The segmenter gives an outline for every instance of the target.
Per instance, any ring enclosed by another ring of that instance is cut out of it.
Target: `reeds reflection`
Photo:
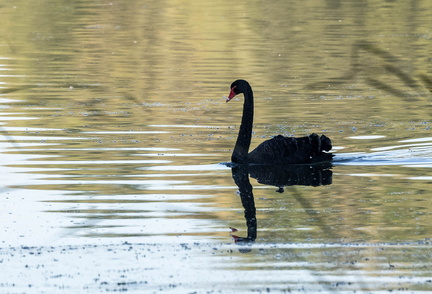
[[[404,69],[403,61],[395,55],[375,43],[363,40],[360,40],[353,43],[351,47],[351,68],[343,75],[332,79],[311,84],[308,87],[312,89],[326,88],[330,84],[345,83],[361,76],[368,85],[410,102],[419,98],[417,96],[428,96],[427,91],[432,92],[432,80],[430,76],[424,73],[419,74],[416,76],[410,72]],[[408,89],[410,89],[414,94],[409,95]]]
[[[257,225],[256,210],[252,186],[249,179],[249,175],[260,183],[277,187],[276,192],[283,193],[285,186],[292,186],[296,185],[309,186],[331,185],[332,181],[331,163],[320,163],[322,164],[306,165],[270,166],[264,165],[236,165],[232,167],[232,176],[235,183],[238,187],[241,201],[244,208],[244,215],[246,220],[247,230],[247,237],[241,237],[232,235],[236,244],[243,246],[248,246],[253,244],[257,237]],[[312,208],[306,199],[298,199],[298,195],[294,195],[299,202],[304,206],[309,206],[306,208]],[[239,250],[244,253],[249,252],[251,249],[246,247]]]

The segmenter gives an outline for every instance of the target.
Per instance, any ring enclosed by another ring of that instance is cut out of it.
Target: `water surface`
[[[0,52],[0,172],[1,176],[0,215],[3,231],[0,243],[3,266],[10,269],[1,274],[0,286],[8,293],[26,292],[30,284],[35,293],[51,292],[60,287],[75,292],[114,291],[211,291],[227,293],[272,292],[431,291],[430,263],[432,154],[431,115],[432,4],[428,1],[394,2],[287,1],[279,3],[252,1],[243,3],[202,1],[198,4],[181,1],[75,2],[39,1],[1,5]],[[249,170],[238,173],[253,204],[244,200],[229,161],[238,130],[242,108],[241,96],[225,104],[231,82],[238,78],[248,79],[256,96],[253,147],[273,135],[299,136],[313,132],[331,137],[336,155],[333,165],[312,173],[287,171],[291,180],[283,183],[276,177],[263,179],[263,175],[281,175],[281,171],[258,172]],[[87,260],[67,273],[77,255]],[[54,268],[51,272],[39,270],[37,263]],[[256,210],[256,230],[251,224],[251,213]],[[195,277],[206,271],[214,273],[199,280]],[[80,275],[89,277],[84,283],[77,282]],[[27,275],[28,283],[13,277]],[[62,252],[70,252],[71,260],[62,257]],[[116,274],[129,269],[130,275]]]

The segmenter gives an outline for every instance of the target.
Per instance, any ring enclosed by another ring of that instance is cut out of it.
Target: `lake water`
[[[228,1],[56,1],[5,2],[0,7],[0,221],[3,227],[0,240],[0,288],[2,293],[85,293],[125,291],[140,293],[289,293],[414,292],[432,291],[432,137],[430,116],[432,112],[432,2],[427,0],[405,1]],[[231,82],[239,78],[248,80],[255,91],[255,115],[252,147],[277,134],[299,137],[313,132],[331,137],[336,156],[332,166],[244,170],[227,165],[236,139],[242,112],[242,95],[225,104]]]

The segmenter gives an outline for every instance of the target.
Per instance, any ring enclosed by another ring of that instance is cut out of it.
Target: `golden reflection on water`
[[[0,8],[0,132],[1,215],[8,215],[2,221],[5,236],[2,245],[108,242],[114,240],[159,243],[199,242],[203,243],[230,242],[230,227],[238,229],[241,236],[247,231],[240,199],[229,168],[219,163],[228,161],[237,135],[241,114],[241,99],[226,104],[222,96],[228,94],[230,82],[238,78],[248,79],[254,89],[256,109],[252,147],[274,134],[301,135],[312,132],[323,133],[332,138],[337,154],[331,186],[288,186],[283,189],[260,184],[252,178],[258,228],[255,242],[265,247],[252,255],[234,255],[236,261],[223,266],[239,273],[242,266],[257,269],[251,278],[275,276],[273,270],[298,268],[307,269],[315,262],[319,276],[329,260],[320,263],[325,255],[338,258],[334,266],[340,267],[354,253],[349,244],[388,244],[392,242],[408,242],[404,255],[398,247],[390,249],[401,263],[423,264],[432,222],[430,188],[432,160],[431,121],[432,1],[326,1],[245,1],[126,1],[35,1],[4,3]],[[365,269],[362,275],[366,280],[382,272],[381,253],[368,247],[360,255]],[[317,255],[308,259],[308,244],[343,244],[336,250],[319,249]],[[400,268],[391,281],[413,285],[399,278],[406,267]],[[303,275],[298,282],[289,282],[295,287],[309,279]],[[375,281],[371,289],[389,289]],[[351,277],[356,277],[355,265],[349,263]],[[422,269],[416,268],[420,277],[429,275]],[[340,288],[338,283],[330,283],[328,289]],[[294,257],[302,266],[287,262]],[[345,289],[370,289],[362,285]],[[386,261],[392,254],[382,253]],[[425,242],[419,247],[414,246],[415,242]]]
[[[414,158],[430,158],[430,141],[421,147],[398,143],[406,139],[427,138],[430,134],[431,74],[430,70],[431,36],[429,25],[431,4],[427,1],[383,4],[379,1],[344,3],[337,1],[288,2],[272,3],[254,1],[249,3],[213,2],[188,3],[183,1],[159,2],[105,2],[96,4],[86,1],[62,4],[49,0],[43,4],[35,2],[7,5],[2,8],[1,76],[4,111],[2,115],[4,141],[11,142],[4,152],[14,156],[22,155],[23,160],[7,164],[37,177],[32,183],[21,182],[10,186],[31,189],[69,191],[81,195],[113,195],[116,199],[128,194],[145,193],[154,189],[172,191],[193,190],[196,195],[209,191],[208,205],[224,209],[238,204],[226,187],[235,190],[227,169],[207,171],[200,166],[227,161],[236,136],[242,103],[225,104],[221,96],[227,94],[228,85],[235,78],[247,78],[258,96],[253,144],[278,133],[294,135],[321,131],[331,136],[338,152],[353,153],[397,149],[389,158],[415,156],[410,165],[421,163]],[[410,194],[419,195],[428,190],[428,169],[402,168],[403,160],[393,166],[374,162],[380,167],[337,166],[335,182],[332,187],[302,191],[312,199],[332,199],[346,207],[364,198],[380,199],[394,192],[394,187],[415,184]],[[370,211],[371,223],[387,222],[386,209],[369,209],[362,204],[358,209]],[[280,227],[272,222],[280,204],[278,200],[271,209],[265,201],[260,205],[271,210],[268,227]],[[219,211],[208,218],[224,221],[238,217]],[[365,227],[340,215],[344,226]],[[302,233],[296,237],[284,237],[283,241],[306,238]],[[373,234],[365,240],[380,240],[379,234]],[[369,187],[371,180],[369,175],[381,175],[371,182],[379,182]],[[408,201],[403,207],[416,207],[416,202]],[[411,219],[415,216],[407,210],[404,218]],[[274,190],[261,190],[270,198]],[[349,183],[348,187],[338,181],[338,177]],[[36,143],[24,148],[22,142]],[[366,140],[356,140],[363,136],[373,136]],[[415,152],[400,154],[399,149]],[[349,240],[358,240],[355,236],[345,236]],[[295,207],[294,202],[283,206]]]
[[[226,171],[219,171],[214,175],[201,170],[199,165],[227,161],[237,130],[241,108],[240,103],[228,106],[219,97],[226,94],[229,83],[235,78],[242,77],[251,81],[258,96],[254,143],[275,133],[296,134],[315,131],[328,133],[342,152],[363,152],[376,148],[393,147],[400,139],[429,137],[430,93],[430,54],[429,5],[427,1],[381,5],[379,1],[343,4],[335,1],[300,3],[287,2],[275,4],[256,2],[251,5],[218,2],[194,4],[175,1],[171,3],[106,3],[94,6],[86,2],[61,6],[49,3],[51,10],[30,2],[4,8],[2,59],[3,94],[17,103],[6,102],[8,114],[3,115],[5,138],[15,144],[26,141],[44,144],[45,148],[35,147],[8,149],[8,154],[33,154],[41,157],[10,164],[42,178],[34,182],[11,185],[31,189],[69,191],[82,194],[115,196],[142,193],[156,189],[173,191],[194,190],[198,195],[210,189],[213,207],[233,207],[233,196],[221,187],[234,188]],[[424,176],[425,170],[397,170],[386,167],[363,172],[360,167],[339,166],[339,178],[347,177],[348,186],[339,183],[337,176],[333,185],[322,190],[304,191],[311,198],[335,199],[344,207],[356,206],[350,202],[363,197],[382,200],[401,181],[399,192],[412,181],[406,178]],[[273,207],[264,201],[261,209],[273,211],[262,218],[269,221],[268,227],[280,228],[288,220],[280,214],[281,225],[277,221],[279,200]],[[366,224],[368,237],[351,236],[352,230],[344,229],[345,239],[385,240],[404,237],[373,234]],[[354,211],[368,210],[372,218],[371,223],[387,223],[386,209],[371,209],[366,204]],[[185,177],[186,170],[154,174],[154,167],[166,166],[197,166],[197,171]],[[357,219],[334,216],[334,226],[364,227]],[[420,195],[429,188],[427,181],[416,183],[413,195]],[[350,139],[353,135],[386,136],[362,141]],[[171,148],[179,151],[167,151],[141,152],[138,148]],[[305,239],[304,231],[295,236],[284,236],[281,241]],[[369,188],[370,174],[384,175],[374,180],[380,183]],[[227,214],[220,211],[208,218],[227,219]],[[334,207],[335,203],[325,204],[317,200],[318,208]],[[404,218],[412,220],[415,215],[408,208]],[[308,223],[301,212],[294,220]],[[416,207],[416,202],[408,201],[403,207]],[[105,208],[106,216],[120,214]],[[64,214],[74,214],[72,209],[64,209]],[[394,212],[393,206],[386,206],[390,214]],[[272,195],[273,190],[264,190],[264,194]],[[358,186],[359,196],[351,189]],[[397,11],[406,11],[403,19]],[[295,207],[295,202],[282,207]],[[348,208],[339,214],[351,213]],[[38,132],[29,128],[43,128]],[[32,172],[32,165],[40,169]],[[23,19],[19,24],[12,19]]]

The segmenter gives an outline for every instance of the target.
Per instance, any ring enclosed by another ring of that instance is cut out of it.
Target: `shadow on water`
[[[394,55],[375,44],[371,42],[361,40],[354,43],[351,47],[351,67],[344,75],[308,85],[308,88],[317,89],[326,88],[331,84],[344,83],[358,77],[362,76],[367,84],[378,89],[406,100],[412,101],[417,100],[410,95],[407,95],[405,90],[396,88],[393,83],[388,82],[390,76],[396,77],[397,83],[410,89],[416,93],[421,94],[425,94],[425,88],[432,93],[432,78],[424,74],[418,74],[417,77],[414,77],[401,68],[402,61]],[[385,74],[381,80],[378,76],[380,74]]]
[[[313,186],[330,185],[332,181],[331,163],[320,163],[322,164],[306,165],[272,166],[262,165],[236,165],[231,167],[233,180],[238,187],[241,201],[244,208],[244,215],[246,220],[247,230],[247,237],[240,237],[232,234],[236,244],[245,247],[239,250],[243,253],[251,252],[246,246],[253,245],[257,237],[257,225],[256,210],[252,186],[249,179],[249,175],[257,180],[261,184],[274,186],[278,188],[275,192],[283,193],[286,186],[302,185],[303,186]],[[292,195],[308,212],[313,208],[311,203],[301,195]],[[233,232],[237,230],[232,228]]]

